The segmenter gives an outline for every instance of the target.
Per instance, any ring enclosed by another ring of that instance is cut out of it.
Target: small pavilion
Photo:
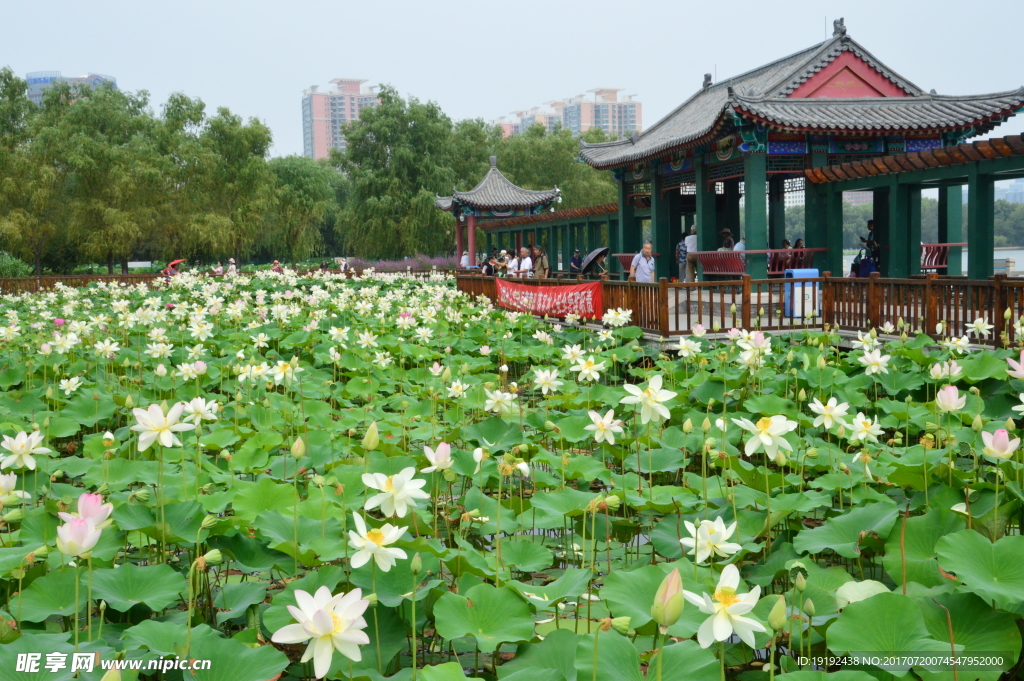
[[[581,158],[595,168],[611,170],[618,184],[618,217],[608,245],[619,254],[639,251],[647,222],[655,253],[671,254],[684,231],[696,223],[700,251],[718,250],[722,229],[740,234],[741,197],[746,249],[760,252],[746,255],[746,271],[755,279],[765,279],[768,269],[766,250],[781,247],[785,234],[785,199],[788,192],[804,192],[806,247],[828,249],[826,268],[841,276],[842,250],[841,197],[824,182],[805,181],[807,171],[861,162],[868,169],[876,159],[955,146],[1002,123],[1024,107],[1024,88],[991,94],[954,96],[925,91],[884,64],[848,35],[843,20],[838,19],[831,39],[743,74],[715,83],[707,73],[702,88],[651,128],[632,138],[599,144],[581,143]],[[913,274],[921,254],[919,235],[909,225],[920,212],[922,184],[893,182],[850,184],[850,189],[871,190],[882,276],[903,277]],[[947,177],[939,187],[939,240],[952,243],[962,241],[963,185],[977,182],[966,175]],[[979,222],[979,234],[968,233],[973,278],[991,276],[991,250],[979,252],[992,238],[981,233],[992,220]],[[660,257],[657,277],[669,277],[674,258]],[[948,274],[960,274],[958,249],[950,254]],[[968,198],[991,202],[983,191]]]
[[[452,213],[455,218],[456,253],[460,257],[464,250],[468,250],[470,267],[476,266],[476,220],[492,220],[539,214],[561,200],[561,193],[557,187],[547,190],[528,190],[517,186],[510,181],[498,170],[496,156],[490,156],[490,169],[482,180],[471,191],[461,192],[454,189],[451,197],[437,197],[435,205],[442,210]],[[468,229],[468,242],[464,246],[463,225]]]

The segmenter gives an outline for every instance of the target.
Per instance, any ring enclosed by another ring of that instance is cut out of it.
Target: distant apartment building
[[[362,87],[366,80],[338,78],[330,81],[331,89],[325,93],[318,92],[318,86],[314,85],[303,91],[302,108],[304,155],[310,158],[317,159],[328,158],[331,149],[345,150],[346,142],[341,130],[342,125],[360,119],[362,109],[378,105],[377,89]]]
[[[597,88],[589,91],[594,98],[582,94],[563,100],[556,100],[545,103],[545,108],[537,107],[527,110],[513,112],[514,122],[510,123],[503,118],[493,122],[503,129],[505,135],[522,133],[534,125],[541,124],[550,132],[559,127],[564,127],[578,136],[594,128],[601,128],[608,137],[614,139],[642,132],[642,103],[634,100],[634,95],[628,95],[620,99],[618,93],[623,90],[614,88]]]
[[[1011,203],[1024,203],[1024,182],[1018,179],[1003,186],[996,185],[994,192],[996,200],[1002,199]]]
[[[83,85],[91,87],[97,87],[104,83],[110,83],[115,89],[117,85],[116,78],[107,75],[91,73],[78,77],[65,77],[58,71],[39,71],[26,74],[26,79],[28,86],[28,98],[37,105],[42,105],[43,96],[46,89],[57,83],[66,82],[73,87]]]

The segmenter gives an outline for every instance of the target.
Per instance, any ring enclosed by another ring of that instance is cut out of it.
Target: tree
[[[269,166],[276,180],[274,208],[268,213],[267,245],[272,248],[282,249],[287,258],[293,261],[305,259],[314,253],[322,243],[319,226],[334,204],[334,189],[331,177],[338,173],[325,164],[300,156],[288,156],[271,160]]]

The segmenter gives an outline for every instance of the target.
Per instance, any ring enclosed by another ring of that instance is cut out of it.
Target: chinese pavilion
[[[457,255],[461,255],[464,249],[463,225],[468,226],[468,243],[465,248],[469,253],[469,267],[476,266],[476,223],[478,219],[485,220],[534,215],[541,212],[555,202],[560,202],[560,191],[557,187],[547,190],[529,190],[518,187],[510,181],[498,170],[495,156],[490,156],[490,170],[474,189],[466,192],[454,190],[451,197],[437,197],[435,205],[443,210],[453,213],[456,221],[455,229]]]
[[[610,247],[618,253],[638,252],[643,236],[642,220],[649,220],[654,251],[667,255],[691,224],[697,224],[700,251],[717,250],[722,229],[729,228],[734,236],[740,233],[741,195],[746,248],[757,252],[781,247],[785,231],[785,193],[804,191],[806,247],[828,249],[825,269],[842,276],[842,220],[826,219],[830,204],[823,184],[804,183],[806,170],[875,159],[902,153],[923,152],[955,144],[993,128],[1024,107],[1024,88],[992,94],[953,97],[923,90],[881,62],[848,35],[843,20],[838,19],[830,40],[735,77],[714,84],[707,73],[702,88],[659,122],[634,138],[599,144],[581,143],[581,158],[595,168],[612,170],[619,185],[617,229],[613,230]],[[902,277],[919,271],[921,186],[895,182],[870,188],[874,195],[875,238],[880,244],[883,276]],[[940,185],[939,241],[960,242],[963,205],[961,184]],[[757,280],[767,276],[767,255],[755,253],[747,256],[747,272]],[[672,257],[661,257],[657,264],[659,277],[669,277]],[[959,274],[959,253],[950,259],[950,274]],[[910,228],[916,211],[918,230]]]

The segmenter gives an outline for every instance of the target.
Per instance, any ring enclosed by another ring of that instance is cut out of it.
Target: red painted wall
[[[873,97],[907,97],[907,93],[881,75],[873,68],[850,51],[842,53],[826,67],[796,89],[789,97],[794,98],[850,98]]]

